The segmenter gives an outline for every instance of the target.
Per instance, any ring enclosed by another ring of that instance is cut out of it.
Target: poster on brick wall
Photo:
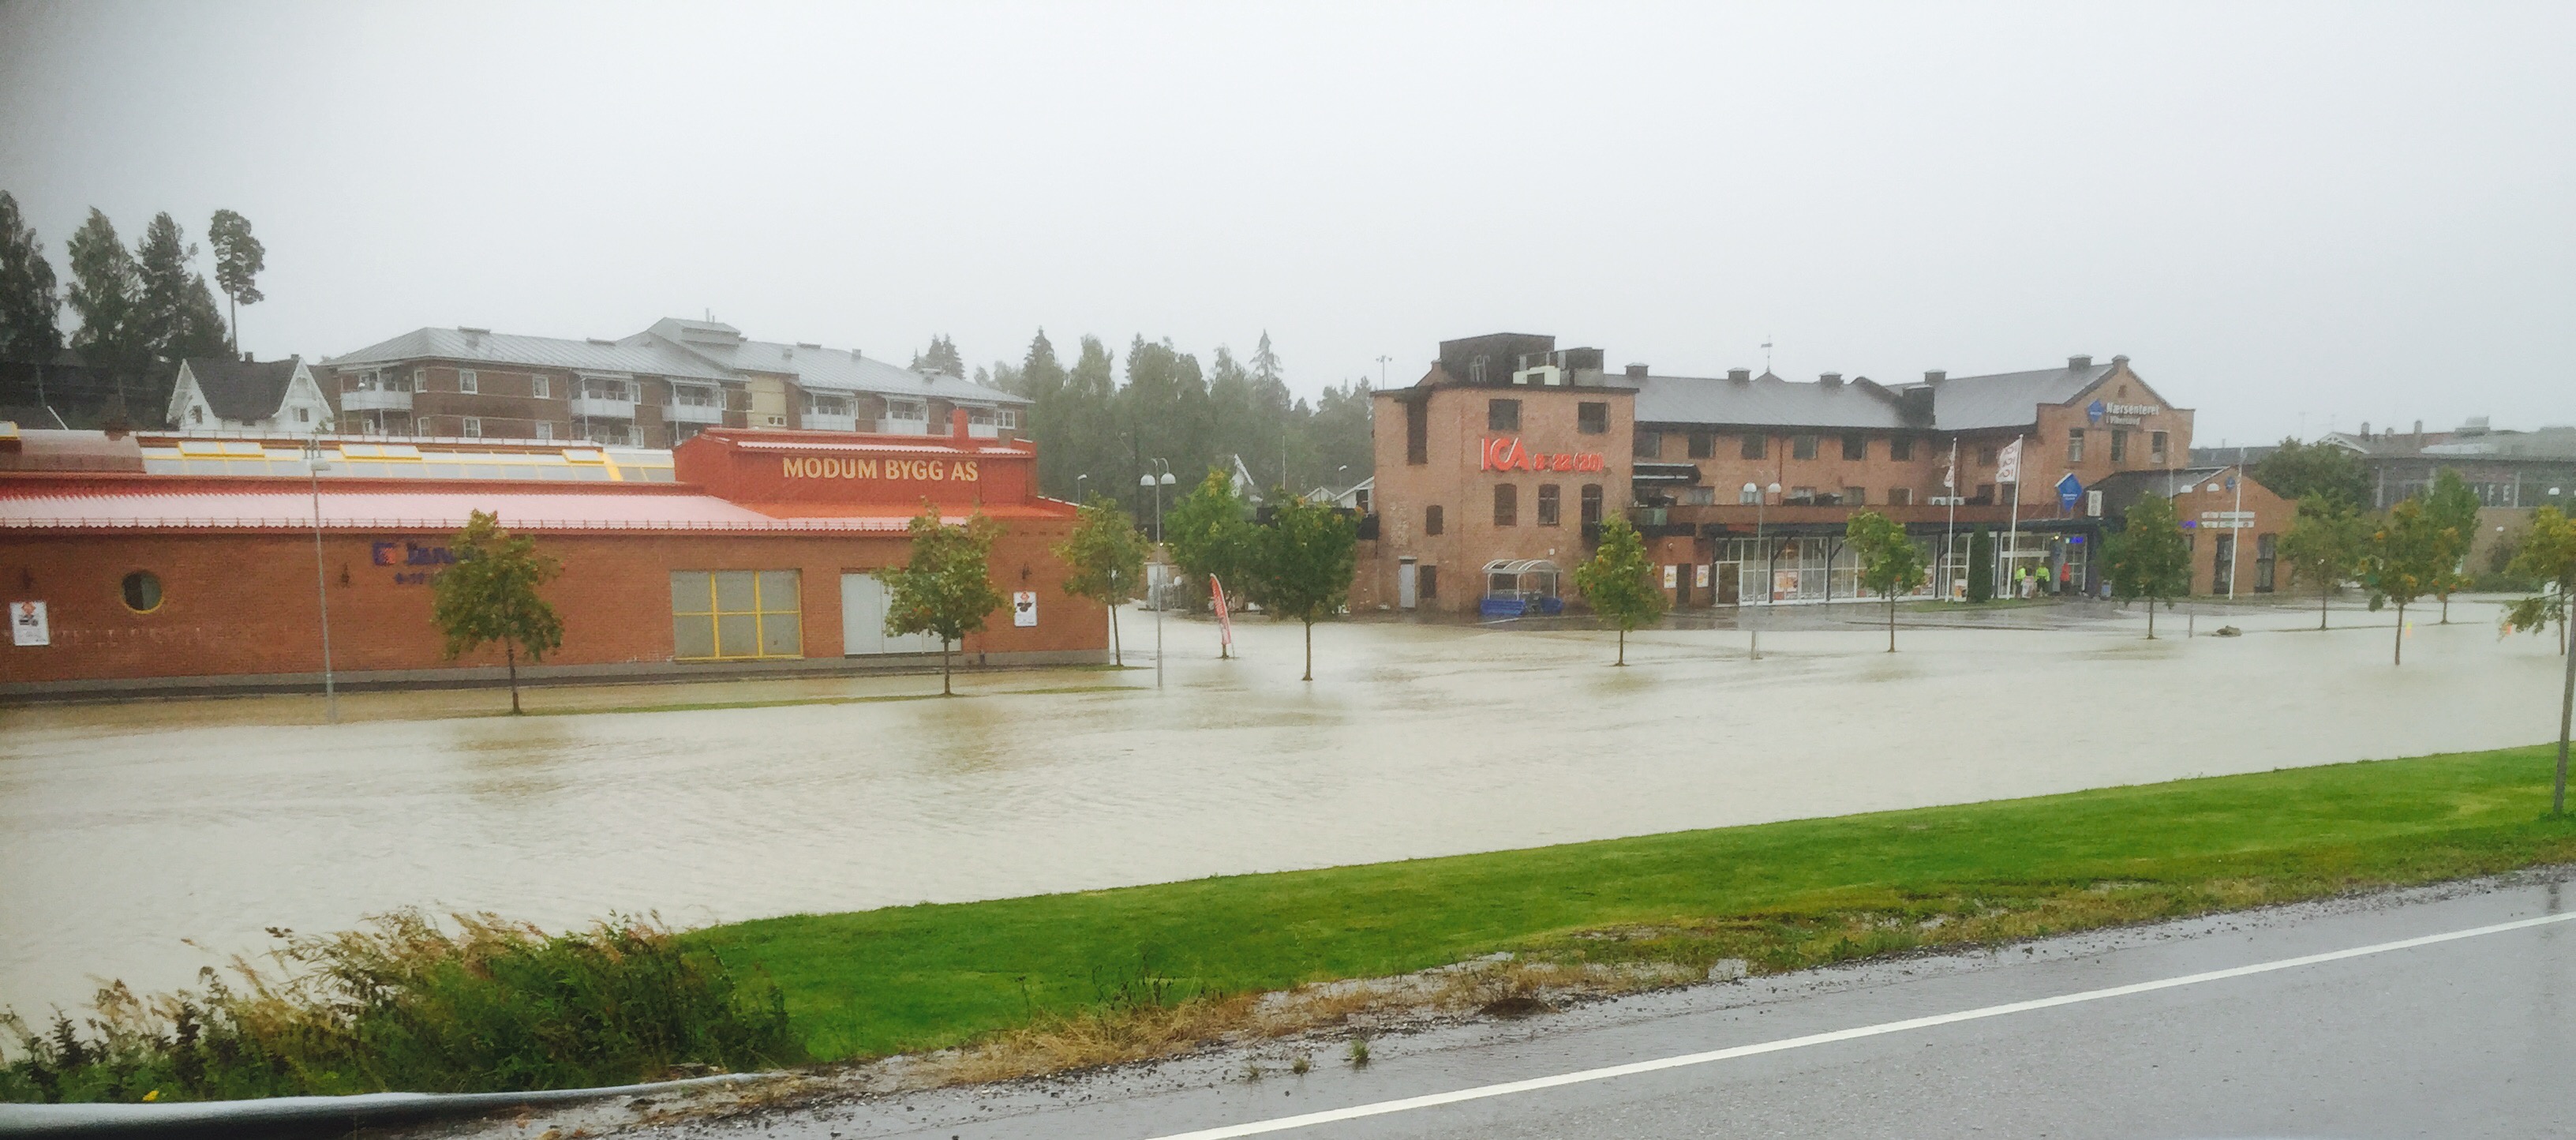
[[[1013,623],[1015,627],[1034,627],[1037,623],[1037,594],[1033,591],[1019,591],[1013,593]]]
[[[43,601],[28,600],[11,602],[9,609],[14,646],[23,647],[41,647],[50,645],[49,622],[46,605]]]

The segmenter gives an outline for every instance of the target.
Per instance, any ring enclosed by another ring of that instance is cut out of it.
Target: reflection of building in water
[[[1858,567],[1842,536],[1854,510],[1885,513],[1927,548],[1935,572],[1923,596],[1965,595],[1971,531],[1990,530],[1998,593],[2085,593],[2102,587],[2097,550],[2140,493],[2183,495],[2185,525],[2195,534],[2196,592],[2263,592],[2281,584],[2269,567],[2290,506],[2248,479],[2238,506],[2234,470],[2188,468],[2193,412],[2171,406],[2118,356],[2103,364],[2073,356],[2063,367],[1887,384],[1830,373],[1805,383],[1737,368],[1723,377],[1663,376],[1640,364],[1609,372],[1601,349],[1558,349],[1552,336],[1498,334],[1445,342],[1430,369],[1414,386],[1376,393],[1375,538],[1364,543],[1353,604],[1506,615],[1560,606],[1574,565],[1591,555],[1605,511],[1621,511],[1643,534],[1668,596],[1679,606],[1822,602],[1858,597]],[[2221,485],[2226,503],[2209,501],[2205,486]]]
[[[0,429],[0,567],[6,602],[43,601],[50,628],[44,646],[0,646],[0,694],[246,685],[318,686],[322,671],[320,593],[328,596],[333,664],[342,681],[420,683],[498,673],[498,646],[450,663],[431,619],[431,580],[456,558],[447,544],[472,510],[490,511],[563,564],[563,576],[542,590],[564,621],[564,644],[533,675],[610,677],[827,671],[940,649],[935,640],[885,633],[886,593],[871,571],[909,559],[908,520],[930,502],[951,523],[980,512],[1005,526],[991,554],[993,584],[1015,603],[966,640],[962,651],[984,662],[1090,662],[1105,658],[1107,624],[1101,607],[1063,593],[1064,570],[1050,550],[1071,531],[1074,507],[1036,495],[1033,444],[983,434],[961,407],[942,436],[709,428],[672,451],[521,441],[404,441],[348,436],[303,439]]]

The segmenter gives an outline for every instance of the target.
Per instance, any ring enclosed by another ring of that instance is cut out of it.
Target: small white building
[[[187,358],[181,364],[167,413],[172,427],[182,431],[246,431],[292,433],[315,433],[333,430],[332,409],[308,367],[297,356],[264,363],[219,358]]]

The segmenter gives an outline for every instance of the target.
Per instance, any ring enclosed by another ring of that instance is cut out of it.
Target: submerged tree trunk
[[[511,692],[511,714],[521,715],[520,697],[515,668],[515,642],[505,641],[505,658],[508,664],[509,681]]]
[[[2320,632],[2328,629],[2329,601],[2333,587],[2330,582],[2320,589]]]
[[[1887,594],[1888,634],[1889,635],[1888,652],[1896,652],[1896,615],[1894,594],[1892,587]]]
[[[1310,619],[1304,622],[1305,631],[1304,635],[1305,647],[1305,673],[1301,680],[1312,682],[1312,631],[1313,621]]]
[[[2563,814],[2569,759],[2571,726],[2576,726],[2576,654],[2565,654],[2562,647],[2562,652],[2567,658],[2562,696],[2561,730],[2557,750],[2552,815]],[[2569,613],[2562,602],[2562,638],[2566,628],[2565,623]]]
[[[2157,599],[2150,595],[2147,599],[2148,614],[2147,639],[2156,639],[2155,628],[2155,615]]]
[[[1127,667],[1127,647],[1118,643],[1118,602],[1113,598],[1109,604],[1109,663],[1123,669]]]
[[[1617,656],[1613,666],[1624,667],[1624,641],[1626,629],[1623,625],[1619,630]]]
[[[943,696],[953,695],[952,679],[953,673],[953,658],[950,647],[951,643],[948,638],[943,637]]]
[[[2403,637],[2405,630],[2405,603],[2401,601],[2397,606],[2393,656],[2393,664],[2402,665],[2402,653]]]

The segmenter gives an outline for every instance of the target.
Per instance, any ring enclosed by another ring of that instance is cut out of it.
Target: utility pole
[[[313,531],[317,578],[317,599],[319,610],[321,644],[326,697],[326,713],[329,724],[337,724],[336,690],[330,638],[328,611],[327,580],[323,551],[323,524],[318,486],[318,471],[322,461],[319,440],[309,437],[305,442],[305,453],[311,486],[314,524]]]
[[[1955,543],[1955,517],[1958,498],[1957,494],[1956,467],[1958,455],[1958,441],[1954,435],[1951,445],[1948,465],[1945,470],[1944,485],[1948,516],[1945,525],[1945,537],[1940,590],[1945,601],[1954,595],[1951,566]]]

